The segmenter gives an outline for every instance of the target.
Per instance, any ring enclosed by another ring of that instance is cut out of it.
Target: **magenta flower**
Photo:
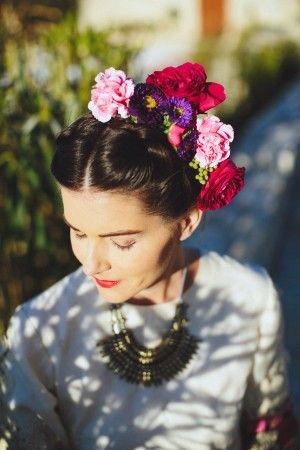
[[[212,115],[201,119],[197,118],[197,129],[198,133],[196,153],[195,157],[202,168],[215,166],[217,164],[227,159],[230,154],[230,144],[233,140],[234,134],[232,126],[222,123],[218,117]]]
[[[162,70],[154,72],[147,77],[146,83],[152,84],[160,88],[167,97],[173,97],[184,98],[189,101],[198,113],[202,113],[210,109],[224,101],[226,97],[224,87],[220,84],[206,81],[206,73],[204,67],[200,64],[191,62],[187,62],[176,67],[171,66],[167,67]]]
[[[197,199],[197,206],[201,211],[205,211],[218,209],[229,204],[239,191],[241,191],[244,186],[244,179],[245,169],[244,167],[238,168],[229,157],[227,160],[222,162],[210,175],[209,179],[201,189]]]
[[[95,118],[101,122],[108,122],[113,117],[120,115],[123,119],[129,116],[128,110],[129,100],[134,91],[134,83],[132,79],[127,77],[123,71],[115,69],[111,67],[104,72],[100,72],[95,79],[96,83],[93,87],[91,93],[91,99],[88,104],[88,108],[92,113]]]
[[[185,129],[181,127],[176,124],[172,124],[167,134],[168,140],[173,147],[177,147],[179,146],[182,139],[182,136],[185,131]]]

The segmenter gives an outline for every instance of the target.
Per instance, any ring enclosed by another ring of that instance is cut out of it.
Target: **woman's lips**
[[[115,286],[121,281],[117,280],[119,281],[104,280],[100,280],[94,277],[95,280],[97,284],[101,286],[101,287],[108,288]]]

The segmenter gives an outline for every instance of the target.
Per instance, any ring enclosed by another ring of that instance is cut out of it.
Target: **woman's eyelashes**
[[[77,239],[81,239],[85,237],[85,235],[80,235],[76,233],[74,233],[74,234]]]
[[[110,241],[118,248],[122,250],[128,250],[134,246],[135,242],[132,242],[126,245],[121,245],[112,240]],[[78,239],[82,239],[86,237],[86,235],[84,234],[80,235],[76,233],[75,232],[75,237]]]
[[[134,246],[135,242],[131,242],[130,244],[123,246],[118,244],[112,240],[111,240],[113,244],[114,245],[118,248],[122,250],[128,250]]]

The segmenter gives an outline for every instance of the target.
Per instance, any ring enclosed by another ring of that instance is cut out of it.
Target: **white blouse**
[[[201,339],[198,350],[185,369],[174,378],[158,386],[147,387],[128,383],[109,370],[103,361],[96,344],[102,338],[111,334],[110,305],[101,298],[93,282],[84,275],[81,267],[33,299],[19,306],[11,319],[7,333],[6,344],[9,350],[3,359],[4,385],[2,399],[9,423],[17,423],[18,429],[11,432],[15,440],[19,435],[28,442],[26,449],[38,438],[39,449],[68,448],[86,450],[112,449],[117,450],[141,450],[148,449],[177,450],[240,449],[239,421],[242,410],[254,417],[272,413],[288,395],[285,352],[282,346],[282,317],[278,294],[265,268],[240,263],[229,256],[210,251],[201,255],[201,262],[193,285],[180,297],[168,303],[144,306],[130,303],[121,304],[126,323],[140,343],[150,347],[159,343],[164,332],[168,330],[179,301],[187,302],[188,331]]]

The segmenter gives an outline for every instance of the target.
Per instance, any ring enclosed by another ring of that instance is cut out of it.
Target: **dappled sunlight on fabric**
[[[49,322],[50,325],[58,325],[60,321],[60,319],[59,315],[52,315],[54,316],[50,317]]]
[[[278,171],[282,174],[286,176],[293,172],[295,168],[296,160],[296,156],[294,152],[290,149],[288,148],[284,148],[278,157],[277,164]]]
[[[75,403],[79,403],[81,401],[82,397],[82,380],[78,379],[80,380],[75,379],[77,380],[72,380],[67,383],[67,390],[71,398]]]
[[[52,345],[55,341],[56,340],[56,336],[54,330],[50,326],[44,325],[43,328],[43,342],[46,347],[48,347]]]
[[[93,405],[94,403],[95,402],[88,398],[83,398],[82,405],[85,407],[89,407]]]
[[[100,380],[101,379],[96,379],[90,380],[87,376],[86,390],[89,392],[94,392],[98,390],[101,386],[102,384]]]
[[[168,427],[165,436],[164,448],[180,449],[186,448],[186,441],[188,436],[190,448],[196,449],[201,448],[200,445],[204,445],[208,442],[213,442],[216,449],[222,448],[224,441],[224,434],[226,437],[228,442],[230,442],[230,432],[232,428],[232,425],[235,420],[235,416],[230,417],[226,413],[226,422],[221,423],[216,417],[210,418],[203,416],[188,421],[179,415],[177,417],[174,422],[173,413],[169,415],[165,414],[164,418]],[[201,425],[201,435],[198,435],[196,431],[199,427]],[[176,428],[176,433],[173,432]]]
[[[83,369],[84,370],[88,370],[90,368],[90,364],[86,357],[82,355],[75,359],[74,364],[78,367]]]
[[[143,416],[137,417],[139,416],[135,417],[133,415],[132,419],[133,425],[137,427],[138,428],[144,429],[150,428],[148,429],[153,429],[158,425],[157,421],[159,420],[159,416],[160,412],[158,408],[154,407],[155,408],[144,409],[144,412]]]
[[[82,319],[80,326],[81,329],[84,330],[88,330],[91,326],[93,322],[93,317],[89,316],[84,316]]]
[[[102,412],[105,414],[110,414],[112,410],[112,408],[110,406],[106,405],[105,404],[102,408]]]
[[[75,305],[73,306],[68,310],[67,314],[67,318],[70,319],[74,318],[79,315],[81,308],[79,305]]]
[[[282,384],[282,374],[278,373],[274,373],[271,379],[269,378],[264,379],[261,385],[261,391],[265,394],[269,393],[270,391],[274,389],[277,390]]]
[[[68,279],[67,276],[61,280],[57,283],[53,285],[47,290],[40,294],[40,296],[36,297],[36,309],[39,310],[43,310],[48,311],[52,309],[55,305],[57,301],[57,298],[59,298],[62,296],[65,289],[68,283]]]
[[[108,436],[103,435],[98,438],[97,439],[96,441],[97,445],[106,446],[109,444],[110,440]]]
[[[179,384],[178,381],[174,380],[170,380],[166,385],[166,390],[171,392],[176,390],[177,389]]]
[[[222,360],[223,362],[225,361],[229,361],[234,358],[237,359],[238,363],[237,366],[240,365],[240,359],[248,359],[249,355],[252,353],[251,350],[253,351],[253,345],[251,345],[247,350],[247,345],[250,341],[251,344],[251,339],[245,341],[245,347],[241,346],[242,343],[239,337],[237,337],[239,340],[236,345],[230,345],[219,348],[214,351],[213,358],[214,361]]]
[[[39,322],[37,318],[32,318],[31,321],[27,320],[26,321],[24,331],[24,337],[27,338],[31,338],[35,333],[35,328],[37,328],[39,326]],[[34,329],[32,325],[34,325]]]
[[[180,427],[184,428],[193,426],[197,426],[198,420],[198,418],[196,414],[195,415],[191,414],[191,410],[190,406],[192,405],[187,405],[186,410],[186,411],[177,412],[173,409],[170,411],[164,413],[164,417],[168,419],[168,414],[170,414],[170,421],[172,421],[172,424],[173,428]]]
[[[88,278],[86,278],[85,282],[79,285],[78,288],[77,293],[79,296],[88,294],[90,292],[91,288],[96,289],[92,280]],[[77,270],[78,272],[81,276],[84,275],[82,271],[82,266],[80,266]]]
[[[10,400],[8,403],[8,407],[12,410],[14,410],[16,407],[16,400],[14,399]]]

